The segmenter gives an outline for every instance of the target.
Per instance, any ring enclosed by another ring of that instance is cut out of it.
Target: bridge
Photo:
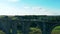
[[[29,15],[27,15],[25,16],[13,16],[12,18],[9,16],[5,16],[1,18],[0,19],[0,29],[2,30],[7,34],[17,34],[17,24],[19,24],[20,22],[21,26],[21,27],[23,34],[29,34],[29,28],[31,25],[33,21],[41,30],[42,32],[42,34],[51,34],[52,30],[57,26],[60,26],[60,16],[49,16],[43,15],[45,16],[41,15],[43,16],[39,15],[33,15],[35,16],[31,15],[28,16]],[[12,33],[10,33],[10,29],[12,29]],[[17,20],[17,18],[18,18],[18,19]]]

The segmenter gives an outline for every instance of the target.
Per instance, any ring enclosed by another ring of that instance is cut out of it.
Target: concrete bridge
[[[42,15],[38,16],[34,16],[30,15],[31,16],[15,16],[15,19],[8,18],[8,16],[3,17],[5,18],[0,18],[0,29],[1,29],[7,34],[11,34],[10,31],[11,28],[12,30],[12,34],[17,34],[17,26],[18,22],[21,23],[22,29],[23,34],[29,34],[29,28],[31,25],[33,21],[41,30],[42,32],[42,34],[51,34],[52,30],[57,26],[60,26],[60,16],[40,16]],[[17,18],[19,19],[16,19]]]

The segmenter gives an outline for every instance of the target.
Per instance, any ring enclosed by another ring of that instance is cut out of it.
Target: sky
[[[0,15],[60,15],[60,12],[59,14],[60,10],[60,0],[0,0]]]

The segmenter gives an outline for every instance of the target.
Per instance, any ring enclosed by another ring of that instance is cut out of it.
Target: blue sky
[[[0,15],[60,15],[60,12],[59,14],[60,10],[60,0],[0,0]]]
[[[51,8],[49,7],[54,8],[58,8],[56,9],[60,8],[59,5],[60,7],[60,0],[24,0],[26,1],[22,0],[27,4],[37,6],[43,6],[47,7]]]

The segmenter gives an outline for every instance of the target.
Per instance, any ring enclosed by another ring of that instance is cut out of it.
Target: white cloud
[[[8,4],[0,3],[0,15],[53,15],[60,14],[60,13],[56,12],[57,10],[54,10],[49,9],[49,10],[45,8],[39,7],[22,7],[18,8],[20,7],[14,7],[6,5]],[[59,9],[58,11],[60,11]],[[52,11],[56,11],[54,12]]]
[[[2,3],[7,2],[5,3],[10,2],[18,2],[22,0],[0,0],[0,2],[4,2]]]
[[[18,2],[20,0],[8,0],[6,1],[13,2]]]
[[[45,9],[40,7],[29,7],[31,8],[27,8],[27,12],[30,14],[35,15],[52,15],[52,13],[48,11],[47,10],[49,9]]]
[[[21,8],[9,7],[5,6],[5,7],[2,8],[2,6],[0,10],[0,15],[51,15],[53,14],[48,11],[45,10],[47,9],[43,9],[42,7],[42,9],[34,7],[23,7],[25,8],[21,7]]]

